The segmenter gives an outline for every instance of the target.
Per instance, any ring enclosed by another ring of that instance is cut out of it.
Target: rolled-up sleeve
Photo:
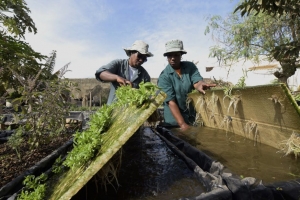
[[[158,87],[162,89],[162,91],[166,93],[167,95],[167,96],[164,102],[168,103],[169,101],[174,100],[175,100],[175,94],[176,96],[174,88],[172,84],[172,82],[169,77],[163,74],[161,75],[160,76],[158,80]]]
[[[109,71],[109,72],[114,74],[118,74],[119,67],[120,63],[121,60],[117,59],[115,60],[114,60],[107,64],[101,67],[96,71],[95,76],[98,81],[104,82],[104,81],[100,79],[100,74],[104,71]]]
[[[204,79],[203,78],[202,76],[201,76],[199,71],[195,64],[191,63],[190,64],[189,69],[190,71],[190,75],[192,83],[194,84]]]

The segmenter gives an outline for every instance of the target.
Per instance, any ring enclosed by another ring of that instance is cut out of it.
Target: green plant
[[[8,92],[6,92],[1,96],[0,97],[0,115],[4,114],[3,113],[3,104],[4,104],[6,100],[6,96],[8,95]],[[1,67],[0,71],[0,75],[1,74],[3,70]],[[0,85],[0,90],[1,90],[1,86]],[[1,91],[0,92],[1,95]],[[2,121],[2,118],[1,119]]]
[[[223,18],[219,16],[215,16],[209,17],[208,25],[205,31],[205,34],[210,33],[219,42],[210,48],[210,52],[209,56],[218,59],[220,65],[231,65],[238,62],[250,60],[257,64],[264,60],[271,61],[277,60],[281,66],[281,70],[278,70],[272,74],[281,81],[279,82],[287,83],[287,79],[294,74],[299,65],[299,37],[297,37],[300,25],[299,14],[289,14],[289,12],[281,12],[282,15],[269,15],[268,12],[256,12],[262,9],[262,4],[268,5],[268,7],[275,7],[278,1],[269,2],[253,0],[257,4],[255,10],[249,5],[245,6],[241,13],[233,13]],[[248,16],[244,15],[247,9]],[[287,1],[287,4],[291,4],[291,1]],[[294,4],[299,1],[294,0]],[[282,2],[277,4],[282,6]],[[288,10],[293,10],[288,8],[284,8]],[[249,0],[243,2],[245,2],[249,3]]]
[[[147,119],[163,102],[166,97],[165,93],[158,91],[153,91],[150,98],[149,103],[147,99],[144,104],[137,107],[138,103],[126,104],[124,105],[118,104],[119,98],[108,107],[114,107],[114,108],[110,117],[112,120],[108,130],[105,131],[96,139],[101,140],[101,145],[95,152],[94,156],[84,164],[82,165],[76,165],[79,167],[68,169],[67,168],[61,179],[54,183],[54,187],[49,191],[51,199],[68,199],[71,197],[91,179],[103,166],[111,160],[114,155],[119,151],[121,147],[128,139]],[[126,94],[128,94],[137,89],[129,88]],[[112,174],[108,176],[110,181],[115,173],[113,171]],[[113,169],[118,169],[115,165]]]
[[[25,189],[23,189],[21,193],[18,197],[18,200],[44,200],[45,198],[46,184],[44,183],[47,179],[47,175],[43,174],[39,175],[41,176],[36,177],[33,175],[26,176],[26,177],[23,182]]]
[[[122,108],[124,106],[135,106],[139,107],[143,105],[148,106],[152,98],[156,96],[156,93],[159,88],[151,82],[145,83],[141,82],[138,89],[132,88],[129,86],[124,86],[117,88],[116,95],[117,101],[116,101],[109,105],[104,105],[100,108],[93,114],[91,116],[89,123],[90,126],[88,130],[81,132],[76,132],[74,135],[74,147],[72,151],[68,153],[66,159],[62,164],[72,169],[76,167],[82,166],[92,159],[98,152],[101,146],[102,141],[101,137],[109,127],[112,121],[113,120],[111,116],[114,109]]]
[[[63,165],[62,167],[62,165],[63,161],[60,155],[55,161],[53,165],[52,166],[52,172],[57,174],[61,172],[62,170]]]
[[[128,86],[119,87],[116,92],[116,97],[117,99],[116,104],[123,106],[124,105],[134,105],[138,107],[142,105],[148,105],[152,98],[156,96],[156,92],[160,89],[157,86],[150,82],[141,82],[139,85],[139,89],[135,89]]]
[[[13,89],[12,97],[19,94],[13,92],[18,91],[18,88],[23,86],[16,80],[16,78],[11,70],[12,69],[19,74],[25,80],[30,76],[37,74],[41,68],[42,64],[38,62],[46,58],[46,56],[34,51],[29,44],[25,42],[25,36],[26,32],[31,32],[36,33],[37,31],[35,24],[30,16],[30,10],[27,5],[25,1],[15,0],[6,0],[4,1],[0,1],[0,5],[1,9],[0,14],[0,21],[1,26],[0,37],[0,64],[1,68],[0,79],[1,80],[0,87],[0,96],[7,92],[8,90]]]
[[[111,122],[111,118],[110,118],[113,107],[105,105],[100,108],[96,113],[92,114],[89,123],[90,126],[88,130],[81,132],[76,132],[74,135],[74,146],[71,152],[69,152],[63,164],[64,165],[70,168],[78,167],[86,163],[93,158],[99,149],[100,149],[102,140],[101,139],[101,134],[106,131],[109,126]]]
[[[15,130],[17,131],[11,135],[8,139],[8,144],[11,148],[15,150],[17,155],[20,160],[21,160],[20,148],[22,143],[23,143],[24,140],[22,136],[22,129],[19,128]]]
[[[230,100],[232,97],[232,92],[231,94],[233,87],[231,86],[227,86],[229,87],[225,87],[223,88],[224,94],[223,101],[224,103],[224,100],[227,96]]]
[[[137,106],[143,109],[143,105],[148,106],[150,102],[157,94],[157,87],[151,83],[151,85],[142,83],[141,82],[139,90],[125,86],[118,89],[119,90],[117,98],[117,101],[109,105],[105,105],[100,108],[93,114],[91,116],[89,123],[90,126],[88,130],[81,132],[76,132],[74,135],[74,145],[72,150],[68,154],[63,162],[59,156],[52,168],[53,172],[60,172],[62,166],[68,167],[72,169],[83,166],[94,158],[96,154],[101,153],[102,137],[110,126],[113,119],[112,114],[114,109],[118,109],[124,106]],[[28,176],[24,182],[26,189],[24,189],[18,199],[26,200],[33,199],[43,199],[47,185],[41,183],[48,177],[42,176],[35,179],[34,176]],[[110,162],[102,173],[106,174],[104,178],[108,183],[112,183],[112,178],[116,178],[116,171],[118,167],[114,167]],[[111,173],[112,177],[108,176],[107,173]],[[134,93],[136,95],[125,95]],[[61,161],[62,165],[60,165]]]
[[[244,88],[246,85],[245,80],[246,82],[247,75],[247,71],[243,69],[243,76],[239,78],[238,82],[237,83],[234,87]]]
[[[16,79],[24,86],[17,89],[21,96],[13,101],[18,102],[15,106],[20,106],[22,107],[22,114],[19,119],[25,122],[20,124],[22,131],[28,133],[29,137],[28,142],[32,148],[36,148],[42,143],[48,143],[51,139],[53,137],[57,136],[65,131],[65,117],[69,111],[69,103],[65,101],[65,96],[64,94],[68,92],[72,86],[68,80],[62,79],[58,77],[54,77],[47,79],[38,79],[43,70],[41,69],[38,74],[25,80],[18,74],[14,72]],[[26,106],[22,106],[21,103],[25,103]]]
[[[300,101],[300,94],[296,94],[294,97],[296,101]]]

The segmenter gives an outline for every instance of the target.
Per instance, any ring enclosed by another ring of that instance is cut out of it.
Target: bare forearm
[[[112,81],[117,81],[117,80],[119,76],[115,74],[113,74],[107,71],[102,71],[104,72],[101,72],[99,76],[101,80],[105,81],[114,82]]]
[[[169,107],[171,111],[171,112],[178,124],[180,126],[184,123],[185,123],[184,119],[181,114],[177,104],[173,101],[169,101]]]
[[[127,80],[124,78],[115,74],[111,73],[107,71],[103,71],[99,76],[101,80],[110,82],[114,82],[114,81],[118,82],[121,86],[124,85],[130,85],[132,88],[132,83],[128,80]]]

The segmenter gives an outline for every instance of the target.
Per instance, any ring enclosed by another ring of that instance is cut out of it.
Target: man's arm
[[[177,104],[176,103],[174,100],[172,100],[168,102],[169,107],[173,116],[177,122],[181,129],[183,131],[187,130],[190,126],[185,122],[183,116],[182,116]]]
[[[216,86],[216,84],[209,84],[203,81],[203,78],[200,73],[198,69],[194,63],[190,62],[186,63],[189,64],[189,68],[191,71],[191,75],[190,73],[191,79],[191,80],[194,84],[193,85],[195,89],[204,94],[205,94],[205,91],[203,91],[211,88]]]
[[[109,71],[106,70],[104,71],[99,74],[99,78],[104,81],[110,82],[114,82],[115,81],[119,83],[121,85],[126,85],[128,84],[132,86],[132,83],[128,80],[121,77],[115,74],[109,72]]]

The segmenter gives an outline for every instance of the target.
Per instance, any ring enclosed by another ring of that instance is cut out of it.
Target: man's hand
[[[217,85],[215,84],[210,84],[204,82],[204,81],[200,81],[195,84],[194,85],[195,89],[204,94],[205,94],[205,90],[207,90],[211,88],[211,87],[215,87]]]
[[[116,81],[122,86],[130,85],[132,88],[132,83],[130,81],[119,76],[118,76]]]
[[[185,131],[189,129],[191,127],[189,125],[184,122],[185,123],[180,124],[179,127],[180,125],[180,130],[183,131]]]
[[[132,83],[128,80],[123,78],[116,74],[114,74],[106,70],[102,72],[101,72],[99,76],[100,79],[104,81],[112,82],[116,81],[121,85],[119,86],[130,85],[132,88]]]

